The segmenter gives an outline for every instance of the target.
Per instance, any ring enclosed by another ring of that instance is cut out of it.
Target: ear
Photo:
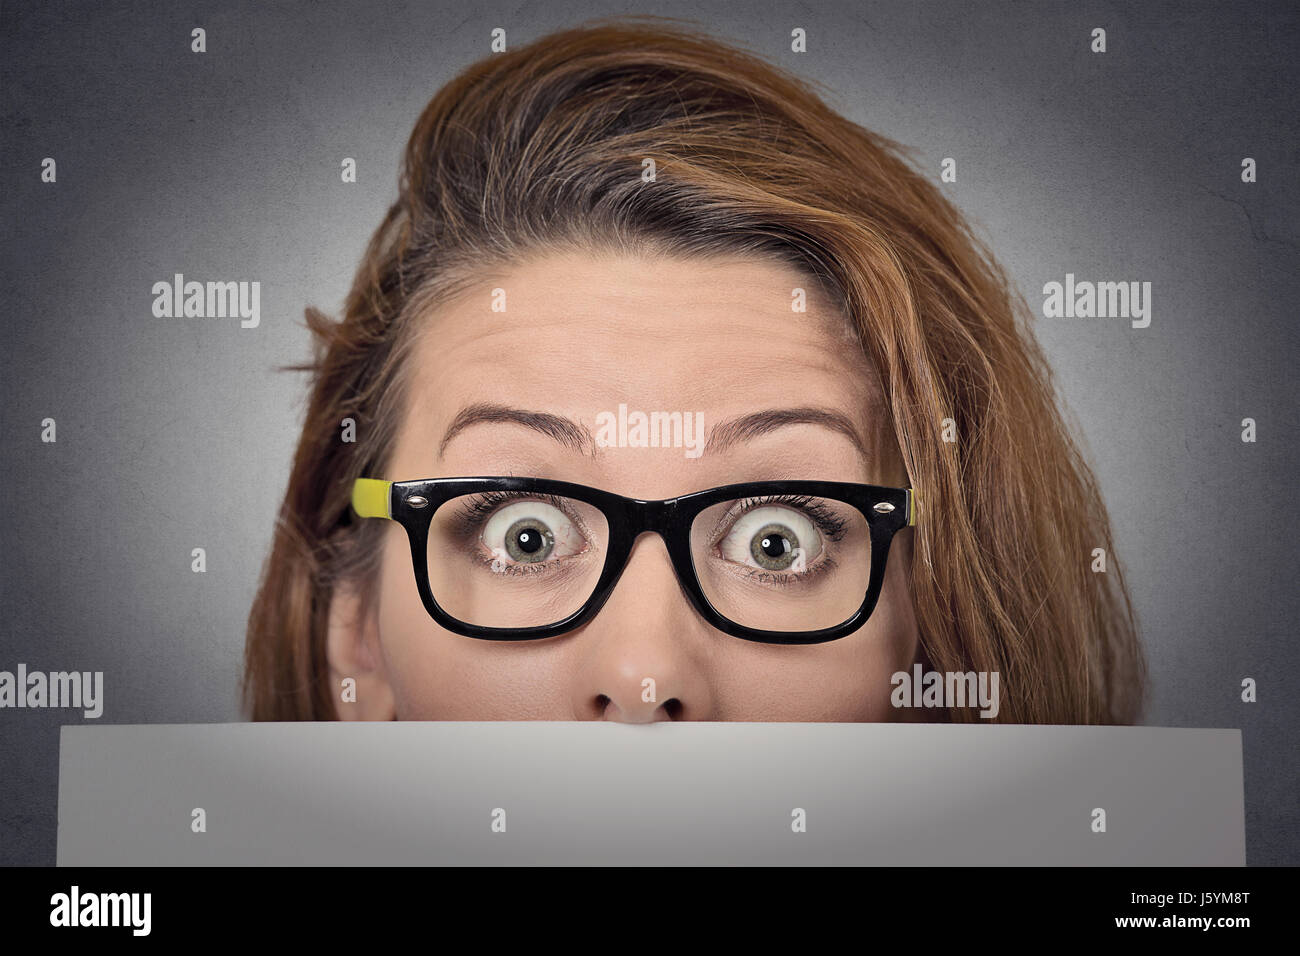
[[[386,673],[379,639],[378,616],[373,600],[367,610],[361,592],[352,585],[340,582],[334,589],[329,610],[326,645],[331,691],[337,716],[341,720],[395,720],[395,698]]]

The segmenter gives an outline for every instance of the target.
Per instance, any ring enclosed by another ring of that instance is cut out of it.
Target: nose
[[[678,584],[666,547],[658,535],[647,533],[637,539],[615,590],[601,611],[576,636],[581,643],[572,691],[575,710],[581,717],[642,724],[666,720],[708,720],[713,711],[708,668],[710,642],[717,639],[716,632],[699,617]]]

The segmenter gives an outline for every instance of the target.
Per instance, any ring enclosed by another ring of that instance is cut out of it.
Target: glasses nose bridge
[[[632,540],[647,532],[657,533],[667,545],[670,540],[670,531],[676,517],[677,499],[654,500],[628,499],[626,512],[630,534]]]
[[[692,575],[689,569],[690,559],[683,554],[685,546],[678,525],[682,512],[678,499],[652,500],[624,499],[623,517],[626,530],[626,551],[618,575],[621,579],[635,542],[641,535],[648,533],[656,534],[665,546],[674,574],[687,598],[694,604],[691,581],[686,580]]]

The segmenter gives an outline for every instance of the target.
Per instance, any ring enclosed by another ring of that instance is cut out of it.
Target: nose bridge
[[[583,666],[575,670],[575,712],[626,722],[711,719],[715,709],[708,675],[707,636],[703,621],[692,614],[689,596],[679,597],[684,588],[672,552],[672,528],[678,512],[674,501],[624,499],[622,510],[627,536],[623,567],[618,573],[623,588],[610,587],[609,601],[586,629]],[[651,541],[636,542],[645,534],[658,534],[665,547],[657,549]],[[631,570],[625,579],[622,570]]]
[[[624,523],[624,543],[620,549],[619,564],[605,598],[612,596],[629,565],[638,540],[649,532],[659,537],[666,553],[666,558],[679,587],[686,596],[691,599],[688,585],[682,578],[682,570],[679,566],[681,558],[676,552],[680,549],[680,543],[675,541],[675,527],[680,511],[678,499],[650,500],[624,498],[622,502],[621,517]]]

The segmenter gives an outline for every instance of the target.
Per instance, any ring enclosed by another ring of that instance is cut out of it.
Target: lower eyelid
[[[739,574],[744,577],[750,579],[768,576],[769,581],[775,583],[800,583],[816,577],[822,573],[833,569],[837,564],[833,558],[826,556],[818,561],[803,572],[777,572],[720,559],[740,569]]]
[[[541,569],[551,568],[550,573],[556,573],[555,569],[560,565],[571,565],[576,560],[588,558],[594,554],[594,550],[588,544],[588,548],[576,554],[552,560],[537,562],[509,562],[504,566],[510,569],[530,569],[521,571],[492,572],[496,573],[540,573]],[[477,550],[474,556],[478,564],[491,572],[491,565],[496,558],[494,553],[490,550],[485,553]],[[479,538],[478,543],[486,547],[485,543]],[[570,570],[567,566],[564,570]]]

